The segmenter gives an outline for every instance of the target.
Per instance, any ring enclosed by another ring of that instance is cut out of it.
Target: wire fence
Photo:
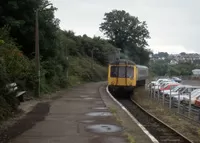
[[[171,90],[170,91],[168,96],[165,96],[167,95],[161,93],[156,87],[156,90],[154,85],[154,88],[148,87],[149,93],[148,95],[151,100],[155,100],[162,104],[163,106],[167,107],[174,112],[175,112],[188,118],[199,123],[200,123],[200,108],[195,106],[194,105],[192,101],[193,100],[191,96],[191,93],[188,93],[188,95],[189,99],[187,103],[185,102],[183,102],[182,98],[183,98],[181,94],[179,92],[177,96],[176,94],[176,98],[174,98],[175,96],[173,96]]]
[[[186,76],[175,76],[178,77],[183,80],[200,80],[200,76],[190,75]],[[155,80],[161,78],[172,78],[169,76],[158,76],[154,78]]]

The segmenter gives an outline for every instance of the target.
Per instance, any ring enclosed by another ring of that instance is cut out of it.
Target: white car
[[[157,81],[153,81],[150,83],[153,87],[154,86],[158,85],[164,81],[169,81],[171,79],[158,79]]]
[[[184,89],[185,85],[179,85],[177,86],[171,90],[171,93],[175,93],[178,94],[178,91]],[[161,94],[165,95],[169,95],[170,94],[170,90],[163,90],[165,91],[161,91]]]
[[[191,93],[191,104],[194,105],[195,104],[195,100],[200,97],[200,89],[197,89],[192,92]],[[183,98],[183,103],[188,104],[189,104],[189,99],[190,101],[189,96],[189,95],[185,96]]]
[[[172,98],[175,102],[176,100],[177,102],[179,97],[181,102],[182,100],[184,104],[185,103],[189,104],[189,92],[188,94],[184,94],[180,95],[180,97],[177,96],[179,95],[173,96],[174,97]],[[191,103],[194,104],[195,103],[196,97],[198,97],[200,94],[200,89],[196,89],[192,91],[191,94]]]
[[[170,93],[166,93],[168,94],[164,93],[165,96],[169,98],[170,97],[178,96],[180,93],[180,95],[192,92],[193,90],[198,89],[193,87],[194,86],[188,85],[182,85],[184,86],[180,87],[178,91],[175,91],[171,92],[171,96]]]
[[[159,80],[158,82],[151,86],[151,89],[157,89],[161,86],[164,86],[165,83],[170,83],[175,82],[169,79],[161,79],[163,80]]]
[[[162,82],[160,85],[154,86],[151,88],[156,91],[157,91],[161,88],[166,86],[167,85],[171,83],[175,83],[172,81],[166,81]]]

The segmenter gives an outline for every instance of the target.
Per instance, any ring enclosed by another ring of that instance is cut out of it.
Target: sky
[[[133,16],[137,16],[140,21],[146,21],[150,33],[151,39],[148,39],[149,47],[154,53],[161,52],[167,52],[171,54],[177,54],[181,52],[194,53],[200,53],[199,40],[200,42],[200,0],[50,0],[58,9],[55,14],[56,17],[60,19],[60,25],[61,29],[66,30],[73,30],[77,35],[81,35],[86,34],[91,37],[98,36],[105,37],[99,30],[99,26],[102,21],[103,23],[104,14],[113,10],[114,9],[120,10],[124,10]]]

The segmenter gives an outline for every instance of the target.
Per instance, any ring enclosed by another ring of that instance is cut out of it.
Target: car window
[[[182,87],[177,91],[182,92],[185,90],[185,87]]]
[[[196,89],[192,91],[191,94],[192,95],[197,93],[200,92],[200,90],[198,89]]]
[[[173,88],[173,92],[174,90],[175,92],[181,87],[179,86],[175,86],[177,87]]]

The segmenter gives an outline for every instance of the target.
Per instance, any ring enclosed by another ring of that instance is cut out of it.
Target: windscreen
[[[180,86],[176,86],[176,87],[172,89],[172,91],[177,92],[180,88]]]
[[[196,90],[196,92],[194,89],[194,92],[191,92],[191,97],[194,97],[198,95],[199,93],[200,95],[200,90]]]
[[[112,77],[127,78],[125,77],[129,78],[133,78],[133,76],[134,72],[133,67],[130,67],[126,66],[128,67],[124,66],[111,66],[111,70],[110,75]],[[125,74],[126,72],[127,70],[127,75]]]
[[[181,92],[185,90],[185,87],[182,87],[181,89],[180,87],[178,91]]]

